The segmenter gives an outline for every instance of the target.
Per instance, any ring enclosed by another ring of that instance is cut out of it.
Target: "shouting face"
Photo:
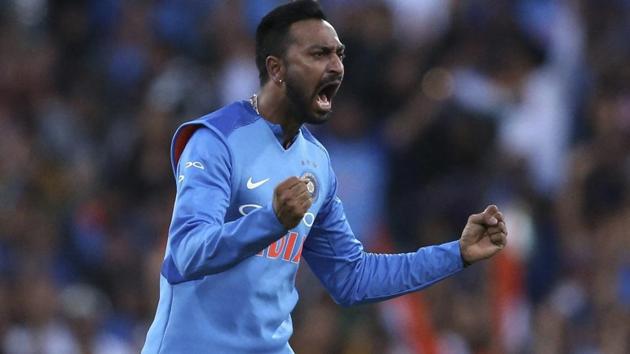
[[[326,121],[329,114],[332,110],[332,100],[340,86],[343,78],[344,68],[342,61],[344,56],[344,47],[341,43],[334,28],[327,21],[311,19],[293,23],[290,28],[290,35],[291,39],[284,58],[286,69],[285,79],[286,85],[286,93],[289,104],[289,112],[305,123],[320,124]]]

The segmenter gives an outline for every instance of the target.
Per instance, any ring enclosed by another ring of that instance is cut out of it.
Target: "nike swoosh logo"
[[[253,182],[251,177],[250,177],[247,182],[247,188],[251,190],[259,187],[265,183],[271,179],[269,178],[267,178],[263,180],[257,182]]]

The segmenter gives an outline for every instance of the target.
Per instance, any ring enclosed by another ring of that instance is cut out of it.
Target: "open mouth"
[[[340,87],[341,81],[337,80],[336,81],[332,81],[325,84],[321,86],[317,94],[316,98],[316,102],[319,110],[324,111],[331,111],[332,107],[332,100],[335,95]]]

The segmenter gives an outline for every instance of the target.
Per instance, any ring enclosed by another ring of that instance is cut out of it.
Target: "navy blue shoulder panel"
[[[174,174],[176,170],[176,166],[181,155],[187,143],[196,130],[204,126],[213,130],[227,146],[226,140],[232,132],[241,127],[254,123],[259,117],[247,101],[238,101],[197,119],[185,123],[180,126],[175,133],[172,141],[171,150],[171,162]]]
[[[254,123],[259,117],[253,110],[248,101],[238,101],[211,113],[199,119],[200,121],[204,121],[213,126],[227,138],[230,136],[232,132],[241,127]]]
[[[314,137],[310,131],[304,125],[300,128],[305,139],[320,148],[325,154],[329,159],[329,157],[328,152],[323,145],[323,144],[320,143],[318,139]]]

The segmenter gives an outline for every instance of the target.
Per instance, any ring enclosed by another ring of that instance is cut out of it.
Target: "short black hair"
[[[310,0],[298,0],[278,7],[273,10],[264,16],[257,28],[256,35],[256,64],[259,71],[260,84],[264,85],[270,77],[266,68],[266,58],[271,55],[281,57],[285,54],[289,40],[289,27],[296,22],[309,19],[316,19],[327,20],[320,6],[316,1]]]

